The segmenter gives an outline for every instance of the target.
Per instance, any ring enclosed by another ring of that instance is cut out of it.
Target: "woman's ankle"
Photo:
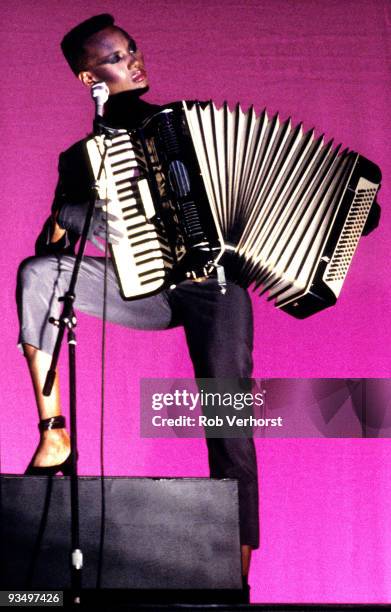
[[[41,435],[41,441],[51,443],[49,442],[58,443],[64,442],[69,444],[70,442],[69,434],[65,428],[61,428],[63,429],[58,429],[41,432],[40,437]]]

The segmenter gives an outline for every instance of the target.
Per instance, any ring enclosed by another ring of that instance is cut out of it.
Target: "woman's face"
[[[84,46],[87,56],[85,70],[80,71],[79,78],[86,85],[90,87],[96,82],[103,81],[107,84],[111,95],[125,91],[141,89],[148,86],[148,79],[144,64],[143,54],[137,49],[134,41],[128,38],[119,30],[111,26],[93,35]]]

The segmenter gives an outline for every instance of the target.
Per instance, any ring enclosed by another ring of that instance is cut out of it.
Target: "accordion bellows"
[[[118,218],[117,226],[125,236],[119,245],[113,245],[112,253],[123,297],[132,298],[149,295],[172,283],[176,268],[191,269],[198,257],[204,268],[210,269],[221,264],[227,267],[231,277],[245,287],[252,285],[275,300],[276,305],[297,317],[303,318],[336,302],[379,186],[381,175],[378,167],[356,153],[324,141],[323,137],[315,138],[314,130],[303,132],[302,125],[292,126],[290,119],[282,123],[277,115],[269,119],[266,110],[258,116],[252,107],[246,113],[238,106],[231,111],[226,103],[219,109],[212,103],[174,103],[150,119],[142,128],[129,133],[124,130],[87,140],[87,151],[95,177],[102,165],[105,172],[100,195],[110,200],[109,208]]]

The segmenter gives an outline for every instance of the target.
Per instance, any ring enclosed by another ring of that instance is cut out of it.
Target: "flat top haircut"
[[[87,57],[85,46],[87,40],[96,33],[109,27],[114,27],[124,35],[127,39],[132,40],[129,34],[121,28],[113,24],[115,21],[113,16],[107,13],[103,13],[92,17],[84,21],[73,28],[65,35],[61,43],[61,49],[73,73],[77,76],[79,72],[86,68],[85,64]]]

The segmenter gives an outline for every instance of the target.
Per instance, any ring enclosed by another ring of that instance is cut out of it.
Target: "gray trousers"
[[[253,335],[251,302],[246,290],[229,281],[226,295],[221,293],[216,280],[210,279],[202,282],[184,281],[171,290],[167,290],[150,297],[127,301],[121,298],[115,274],[110,262],[108,273],[107,292],[107,320],[131,328],[145,330],[158,330],[183,325],[196,378],[250,378],[252,371],[252,351]],[[57,299],[67,291],[75,257],[50,255],[29,258],[22,262],[18,271],[17,302],[20,325],[19,344],[26,343],[47,353],[52,353],[57,333],[56,328],[48,322],[49,316],[58,317],[61,311],[61,305]],[[253,438],[207,438],[207,445],[211,478],[238,478],[241,543],[250,545],[255,548],[259,546],[257,465]],[[102,318],[104,258],[86,257],[82,263],[76,289],[75,309],[94,316]]]

